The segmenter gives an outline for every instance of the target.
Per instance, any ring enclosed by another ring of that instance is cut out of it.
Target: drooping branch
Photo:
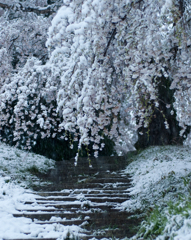
[[[112,32],[111,36],[107,44],[106,48],[104,52],[104,56],[103,54],[104,58],[106,55],[112,40],[114,37],[116,33],[116,28],[114,28]]]
[[[11,10],[9,9],[14,9],[14,11],[31,12],[33,12],[37,14],[38,15],[47,15],[49,16],[55,13],[56,13],[58,7],[62,6],[60,5],[55,5],[55,4],[53,5],[49,5],[45,7],[23,7],[25,6],[21,3],[16,3],[15,6],[13,2],[13,4],[6,3],[2,3],[0,0],[0,6],[1,8]],[[55,6],[56,6],[56,10],[55,7]]]

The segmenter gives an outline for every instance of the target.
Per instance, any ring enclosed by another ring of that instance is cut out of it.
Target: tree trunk
[[[160,78],[160,82],[158,90],[159,98],[159,107],[152,110],[154,111],[151,117],[150,118],[150,122],[148,127],[146,128],[142,127],[138,129],[138,133],[142,133],[138,135],[138,140],[135,146],[138,149],[143,148],[154,145],[166,145],[181,144],[183,143],[183,139],[179,134],[181,128],[180,128],[176,119],[176,114],[173,108],[174,96],[173,98],[174,90],[170,90],[170,86],[171,82],[170,80],[165,78],[163,76],[161,80]],[[165,120],[166,120],[169,126],[168,130],[165,125]],[[171,107],[167,108],[167,106],[168,105]]]

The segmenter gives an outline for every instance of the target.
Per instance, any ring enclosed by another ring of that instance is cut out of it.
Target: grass
[[[26,169],[26,171],[30,172],[31,174],[36,175],[39,173],[39,170],[37,166],[34,165]]]
[[[65,239],[64,237],[64,240],[76,240],[76,237],[72,234],[71,234],[69,230]]]
[[[138,233],[130,239],[138,239],[155,240],[153,239],[162,240],[173,240],[176,235],[177,235],[177,231],[180,231],[185,228],[185,220],[187,220],[186,228],[191,230],[191,197],[190,193],[187,195],[180,194],[177,201],[176,197],[173,202],[172,200],[165,202],[164,200],[164,204],[159,206],[157,204],[153,207],[147,208],[144,213],[144,219],[140,225]],[[182,177],[184,186],[190,185],[190,179]]]
[[[166,207],[158,206],[157,205],[153,208],[148,209],[145,215],[144,221],[142,221],[140,228],[137,234],[131,239],[144,239],[148,240],[159,239],[174,239],[177,233],[176,232],[183,228],[186,219],[188,220],[187,227],[190,225],[190,231],[191,229],[191,196],[179,196],[179,200],[175,202],[171,201],[167,203]]]
[[[142,223],[141,227],[138,233],[139,238],[140,237],[142,237],[145,239],[152,239],[159,235],[163,233],[165,227],[168,220],[166,216],[162,213],[158,206],[157,205],[154,209],[150,209],[150,212],[147,213],[148,216],[146,218]]]
[[[15,155],[19,158],[21,158],[20,152],[19,154],[16,150]]]

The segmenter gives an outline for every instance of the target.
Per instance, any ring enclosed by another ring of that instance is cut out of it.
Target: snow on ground
[[[150,217],[143,222],[137,235],[131,239],[153,239],[162,240],[166,239],[183,240],[191,240],[191,199],[190,195],[191,189],[191,149],[180,146],[166,146],[164,147],[151,147],[136,156],[133,157],[132,161],[121,174],[131,174],[132,187],[127,190],[132,198],[121,204],[120,208],[124,210],[133,212],[138,209],[144,212],[150,209]],[[29,188],[35,184],[42,184],[38,178],[32,174],[35,172],[44,172],[54,167],[54,161],[39,155],[22,151],[4,144],[0,142],[0,240],[5,238],[9,239],[14,238],[52,237],[60,239],[64,239],[69,232],[77,236],[81,229],[77,226],[64,226],[57,223],[41,225],[30,219],[24,217],[14,218],[12,213],[17,213],[19,209],[26,209],[25,201],[35,201],[35,196]],[[160,225],[160,231],[156,232],[156,226]]]
[[[132,212],[139,209],[150,214],[146,221],[143,222],[141,228],[142,232],[133,237],[132,239],[160,239],[191,240],[191,199],[190,195],[191,189],[191,148],[180,146],[165,146],[163,147],[151,147],[134,157],[133,160],[122,173],[131,175],[132,183],[132,187],[128,190],[131,198],[123,203],[122,203],[121,208]],[[161,228],[160,230],[156,235],[156,231],[158,224]],[[148,238],[148,236],[152,236],[152,238]],[[149,213],[148,209],[150,209],[150,213]]]
[[[0,240],[7,238],[7,239],[40,237],[43,238],[55,238],[62,239],[66,238],[67,234],[70,233],[76,235],[80,231],[80,227],[74,226],[65,226],[56,223],[52,224],[47,224],[43,225],[37,224],[30,219],[25,217],[15,218],[13,217],[13,213],[18,213],[17,208],[26,209],[26,205],[23,203],[30,200],[35,201],[35,196],[30,189],[25,188],[30,188],[31,184],[41,184],[38,178],[32,174],[34,171],[45,172],[49,169],[54,167],[54,161],[46,158],[42,156],[35,154],[26,152],[13,147],[8,146],[0,142]]]
[[[31,184],[37,184],[39,183],[39,179],[35,176],[34,177],[33,173],[37,173],[39,172],[44,173],[49,169],[54,168],[55,161],[46,158],[40,155],[35,154],[20,150],[14,147],[11,147],[5,144],[0,142],[0,175],[6,177],[6,182],[9,182],[10,180],[14,181],[23,185],[23,187],[30,187]]]

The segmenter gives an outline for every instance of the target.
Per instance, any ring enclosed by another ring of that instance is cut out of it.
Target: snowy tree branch
[[[36,13],[38,15],[47,15],[49,16],[53,14],[58,10],[54,10],[54,5],[50,5],[46,7],[27,7],[23,6],[23,4],[19,2],[14,5],[14,1],[13,4],[7,4],[0,2],[0,7],[4,9],[14,9],[14,11],[32,12]],[[59,6],[61,6],[60,4]],[[58,8],[58,6],[56,7]]]

